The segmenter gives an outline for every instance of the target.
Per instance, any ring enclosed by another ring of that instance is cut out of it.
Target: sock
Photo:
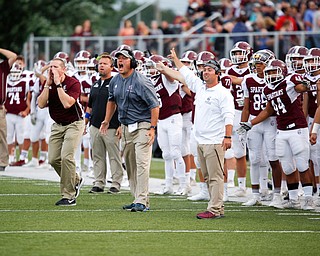
[[[288,191],[288,188],[286,180],[281,180],[281,191],[284,192]]]
[[[313,187],[311,186],[304,186],[306,187],[302,187],[302,189],[304,192],[304,196],[307,197],[309,196],[312,197]]]
[[[22,150],[20,156],[20,160],[25,160],[26,159],[28,155],[28,151],[26,150]]]
[[[235,172],[235,170],[233,169],[228,169],[228,182],[234,182]]]
[[[289,196],[290,200],[296,200],[294,201],[298,200],[298,189],[295,189],[287,191],[289,192]]]
[[[260,166],[259,169],[260,176],[259,180],[260,188],[262,191],[268,190],[268,167],[266,166]]]
[[[190,172],[186,172],[185,174],[186,184],[187,187],[190,186]]]
[[[246,178],[244,177],[242,178],[238,178],[238,182],[239,188],[244,189],[246,189]]]
[[[190,169],[190,178],[194,180],[196,180],[196,169]]]
[[[224,183],[224,193],[227,197],[228,195],[228,183]]]
[[[85,158],[84,161],[84,165],[88,167],[89,165],[89,159]]]
[[[39,160],[45,161],[47,158],[47,153],[49,152],[45,151],[40,151],[40,156]]]

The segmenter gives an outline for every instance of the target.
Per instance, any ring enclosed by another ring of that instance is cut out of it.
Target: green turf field
[[[60,199],[58,183],[45,181],[11,178],[1,176],[0,181],[0,255],[123,255],[276,255],[318,255],[320,247],[320,213],[294,210],[278,210],[268,207],[243,207],[238,203],[225,203],[225,218],[213,220],[199,220],[195,217],[198,212],[205,210],[207,202],[198,202],[192,203],[181,197],[151,196],[151,211],[134,213],[122,211],[122,204],[132,203],[132,198],[128,191],[123,191],[117,195],[106,194],[94,195],[88,193],[89,187],[83,187],[75,207],[58,207],[53,204]]]

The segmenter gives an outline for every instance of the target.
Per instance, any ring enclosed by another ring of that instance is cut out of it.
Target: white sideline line
[[[27,234],[34,233],[38,234],[51,233],[320,233],[320,231],[300,230],[244,230],[77,230],[24,230],[26,231],[20,230],[15,231],[0,231],[0,234]]]
[[[46,209],[48,210],[42,209],[0,209],[0,212],[120,212],[118,211],[126,212],[119,207],[119,209],[60,209]],[[229,210],[228,208],[227,212],[273,212],[278,215],[293,216],[319,216],[320,218],[320,212],[301,213],[279,212],[277,211],[284,211],[282,210],[249,210],[247,211],[239,209]],[[204,210],[201,208],[197,209],[150,209],[150,212],[191,212]]]
[[[0,194],[0,196],[53,196],[53,195],[57,196],[59,194]]]

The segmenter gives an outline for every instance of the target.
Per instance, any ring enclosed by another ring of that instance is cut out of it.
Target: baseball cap
[[[130,55],[129,51],[124,49],[122,50],[121,50],[117,52],[116,52],[115,56],[116,58],[120,55],[122,55],[126,57],[127,58],[128,58],[132,59],[132,55]]]

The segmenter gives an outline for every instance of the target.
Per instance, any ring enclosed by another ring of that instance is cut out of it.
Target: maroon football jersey
[[[245,76],[242,82],[242,85],[244,93],[244,97],[249,99],[249,113],[252,115],[256,116],[266,107],[267,101],[263,93],[263,89],[265,86],[265,82],[263,78],[259,78],[256,74],[250,74]]]
[[[237,110],[242,110],[243,108],[243,101],[244,99],[243,92],[241,84],[232,84],[231,88],[231,92],[234,99],[234,103],[236,111]],[[250,73],[249,68],[248,67],[241,69],[237,69],[239,68],[233,66],[225,72],[228,75],[232,75],[238,77],[243,77],[248,74]]]
[[[288,130],[295,129],[304,128],[308,127],[306,119],[303,112],[301,108],[301,103],[299,97],[300,93],[296,92],[294,86],[301,83],[302,79],[300,75],[295,74],[285,78],[285,79],[278,84],[275,88],[271,88],[269,85],[264,88],[264,94],[266,98],[271,104],[277,116],[277,128],[280,130]]]
[[[310,117],[314,118],[317,107],[317,87],[316,83],[319,78],[320,80],[320,75],[316,76],[311,76],[307,74],[304,78],[309,81],[310,81],[310,89],[307,91],[308,95],[308,113]]]
[[[0,63],[0,104],[1,106],[4,102],[6,98],[6,86],[7,76],[9,75],[10,71],[10,67],[8,61],[9,60],[5,60]]]
[[[81,119],[83,115],[83,113],[79,102],[78,102],[81,92],[80,84],[78,80],[72,77],[66,76],[66,77],[62,84],[64,90],[69,96],[73,97],[76,101],[74,105],[67,109],[65,109],[59,98],[56,86],[54,85],[50,86],[48,103],[49,111],[51,117],[56,123],[63,124],[68,124]]]
[[[164,77],[161,74],[153,76],[152,75],[151,79],[153,83],[156,90],[156,93],[159,99],[160,103],[159,120],[162,120],[167,118],[175,114],[180,113],[181,113],[182,101],[179,91],[179,86],[177,86],[176,90],[170,92],[169,88],[165,87],[168,86],[168,87],[171,85],[165,85],[163,78]]]
[[[30,78],[23,75],[22,74],[20,80],[16,81],[11,81],[8,76],[7,81],[7,97],[5,103],[5,107],[7,111],[7,113],[9,113],[17,115],[21,112],[25,110],[27,107],[27,93],[29,92],[29,88]]]
[[[230,90],[232,85],[232,81],[230,77],[228,75],[222,74],[220,77],[221,82],[224,87]]]
[[[194,99],[183,91],[184,90],[180,89],[180,95],[182,99],[182,101],[181,114],[188,113],[193,110],[193,101]]]

